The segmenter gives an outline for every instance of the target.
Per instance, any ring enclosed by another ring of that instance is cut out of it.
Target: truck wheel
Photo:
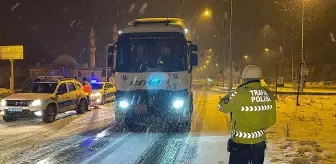
[[[77,107],[76,112],[78,114],[82,114],[88,109],[88,105],[86,101],[83,99],[81,100],[80,101]]]
[[[16,118],[12,116],[3,116],[3,120],[6,122],[11,122],[15,121]]]
[[[44,111],[43,110],[42,120],[46,123],[50,123],[54,121],[56,117],[57,113],[57,110],[55,106],[53,105],[48,105]]]

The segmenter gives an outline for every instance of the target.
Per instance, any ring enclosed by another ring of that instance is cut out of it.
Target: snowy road
[[[189,133],[159,133],[149,128],[149,132],[121,132],[114,124],[114,114],[112,104],[107,104],[101,107],[95,118],[93,110],[82,115],[76,115],[72,112],[60,115],[55,123],[45,124],[40,119],[30,120],[26,120],[10,123],[6,123],[0,119],[0,163],[83,163],[87,164],[102,163],[124,164],[143,163],[188,163],[203,164],[228,163],[228,154],[226,151],[226,143],[229,136],[228,131],[229,123],[226,116],[218,111],[216,107],[218,100],[218,94],[210,93],[202,90],[195,93],[195,111],[193,116],[192,131]]]

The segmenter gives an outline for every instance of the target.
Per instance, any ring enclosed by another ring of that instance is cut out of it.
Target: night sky
[[[0,0],[0,45],[24,44],[25,48],[25,62],[19,62],[19,65],[26,66],[34,66],[37,62],[46,63],[51,63],[59,54],[68,54],[74,57],[81,63],[87,61],[88,49],[88,38],[91,26],[95,27],[98,60],[103,58],[103,52],[104,46],[112,41],[112,32],[113,24],[117,24],[120,28],[127,22],[136,17],[164,17],[168,16],[173,17],[192,18],[196,17],[206,8],[212,9],[213,17],[210,22],[199,24],[197,28],[202,29],[199,34],[201,37],[198,43],[201,48],[212,48],[219,53],[221,53],[222,39],[222,26],[224,11],[229,11],[228,4],[230,4],[224,0],[115,0],[22,0]],[[294,35],[295,51],[300,51],[300,30],[298,24],[300,20],[296,15],[292,15],[289,11],[283,18],[279,8],[282,4],[287,5],[285,0],[271,1],[273,0],[234,0],[233,29],[233,54],[235,62],[239,62],[244,54],[248,54],[253,56],[254,60],[258,60],[260,54],[265,46],[272,47],[278,47],[282,42],[289,43],[288,34]],[[318,26],[310,26],[307,30],[314,31],[314,37],[321,35],[321,32],[324,32],[321,46],[330,41],[329,33],[335,30],[334,16],[330,15],[332,9],[334,4],[332,0],[323,0],[326,4],[320,3],[318,8],[310,11],[307,15],[318,15],[318,18],[312,17],[311,22],[307,21],[308,23],[315,23],[319,20],[325,23]],[[274,30],[277,35],[269,45],[260,38],[260,31],[266,25],[270,25]],[[300,13],[300,6],[289,6],[286,11],[291,9],[296,13]],[[307,45],[312,44],[316,39],[307,38]],[[285,31],[282,32],[283,23],[282,18],[286,19]],[[143,13],[139,12],[141,7],[144,7]],[[324,14],[328,13],[327,20]],[[284,51],[290,52],[289,48]],[[135,7],[130,11],[132,5]],[[326,25],[325,22],[332,22]],[[98,65],[102,64],[97,62]]]

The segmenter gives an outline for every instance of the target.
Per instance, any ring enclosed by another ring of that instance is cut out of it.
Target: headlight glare
[[[92,97],[97,97],[101,96],[101,93],[97,92],[99,93],[93,93],[89,96]]]
[[[1,100],[0,106],[6,106],[7,102],[6,104],[6,100]]]
[[[40,106],[42,104],[41,100],[34,100],[31,105],[34,106]]]
[[[119,102],[119,106],[122,108],[128,108],[130,104],[129,105],[128,101],[124,100],[122,100]]]
[[[184,103],[184,101],[179,99],[180,100],[174,100],[173,103],[173,107],[176,109],[183,107]]]
[[[43,112],[42,114],[42,111],[37,111],[33,113],[37,116],[42,116]]]

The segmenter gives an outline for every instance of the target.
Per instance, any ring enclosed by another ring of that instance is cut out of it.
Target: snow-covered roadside
[[[88,112],[82,115],[76,115],[75,112],[69,112],[65,114],[60,114],[55,122],[48,124],[43,123],[41,119],[23,120],[7,123],[0,119],[0,163],[9,163],[19,154],[23,156],[27,155],[25,150],[33,151],[40,148],[44,146],[50,142],[59,142],[63,138],[70,136],[78,135],[91,130],[98,130],[110,126],[114,116],[112,114],[111,104],[107,104],[102,107],[97,114],[96,119],[94,119],[93,115],[93,111]],[[76,144],[71,140],[68,141],[70,142],[65,144]],[[81,138],[77,138],[78,141]],[[54,149],[60,149],[59,147]]]
[[[333,164],[336,163],[336,96],[301,96],[300,102],[300,106],[296,106],[296,96],[280,96],[278,97],[277,108],[277,123],[268,132],[268,138],[272,145],[269,149],[268,154],[271,158],[271,163],[290,163],[294,164],[323,163]]]
[[[300,106],[296,107],[296,96],[292,95],[279,95],[277,103],[277,121],[275,125],[267,131],[268,143],[267,154],[271,159],[271,163],[280,164],[288,163],[297,164],[321,163],[332,164],[336,164],[336,96],[300,96]],[[224,92],[219,95],[224,95]]]

